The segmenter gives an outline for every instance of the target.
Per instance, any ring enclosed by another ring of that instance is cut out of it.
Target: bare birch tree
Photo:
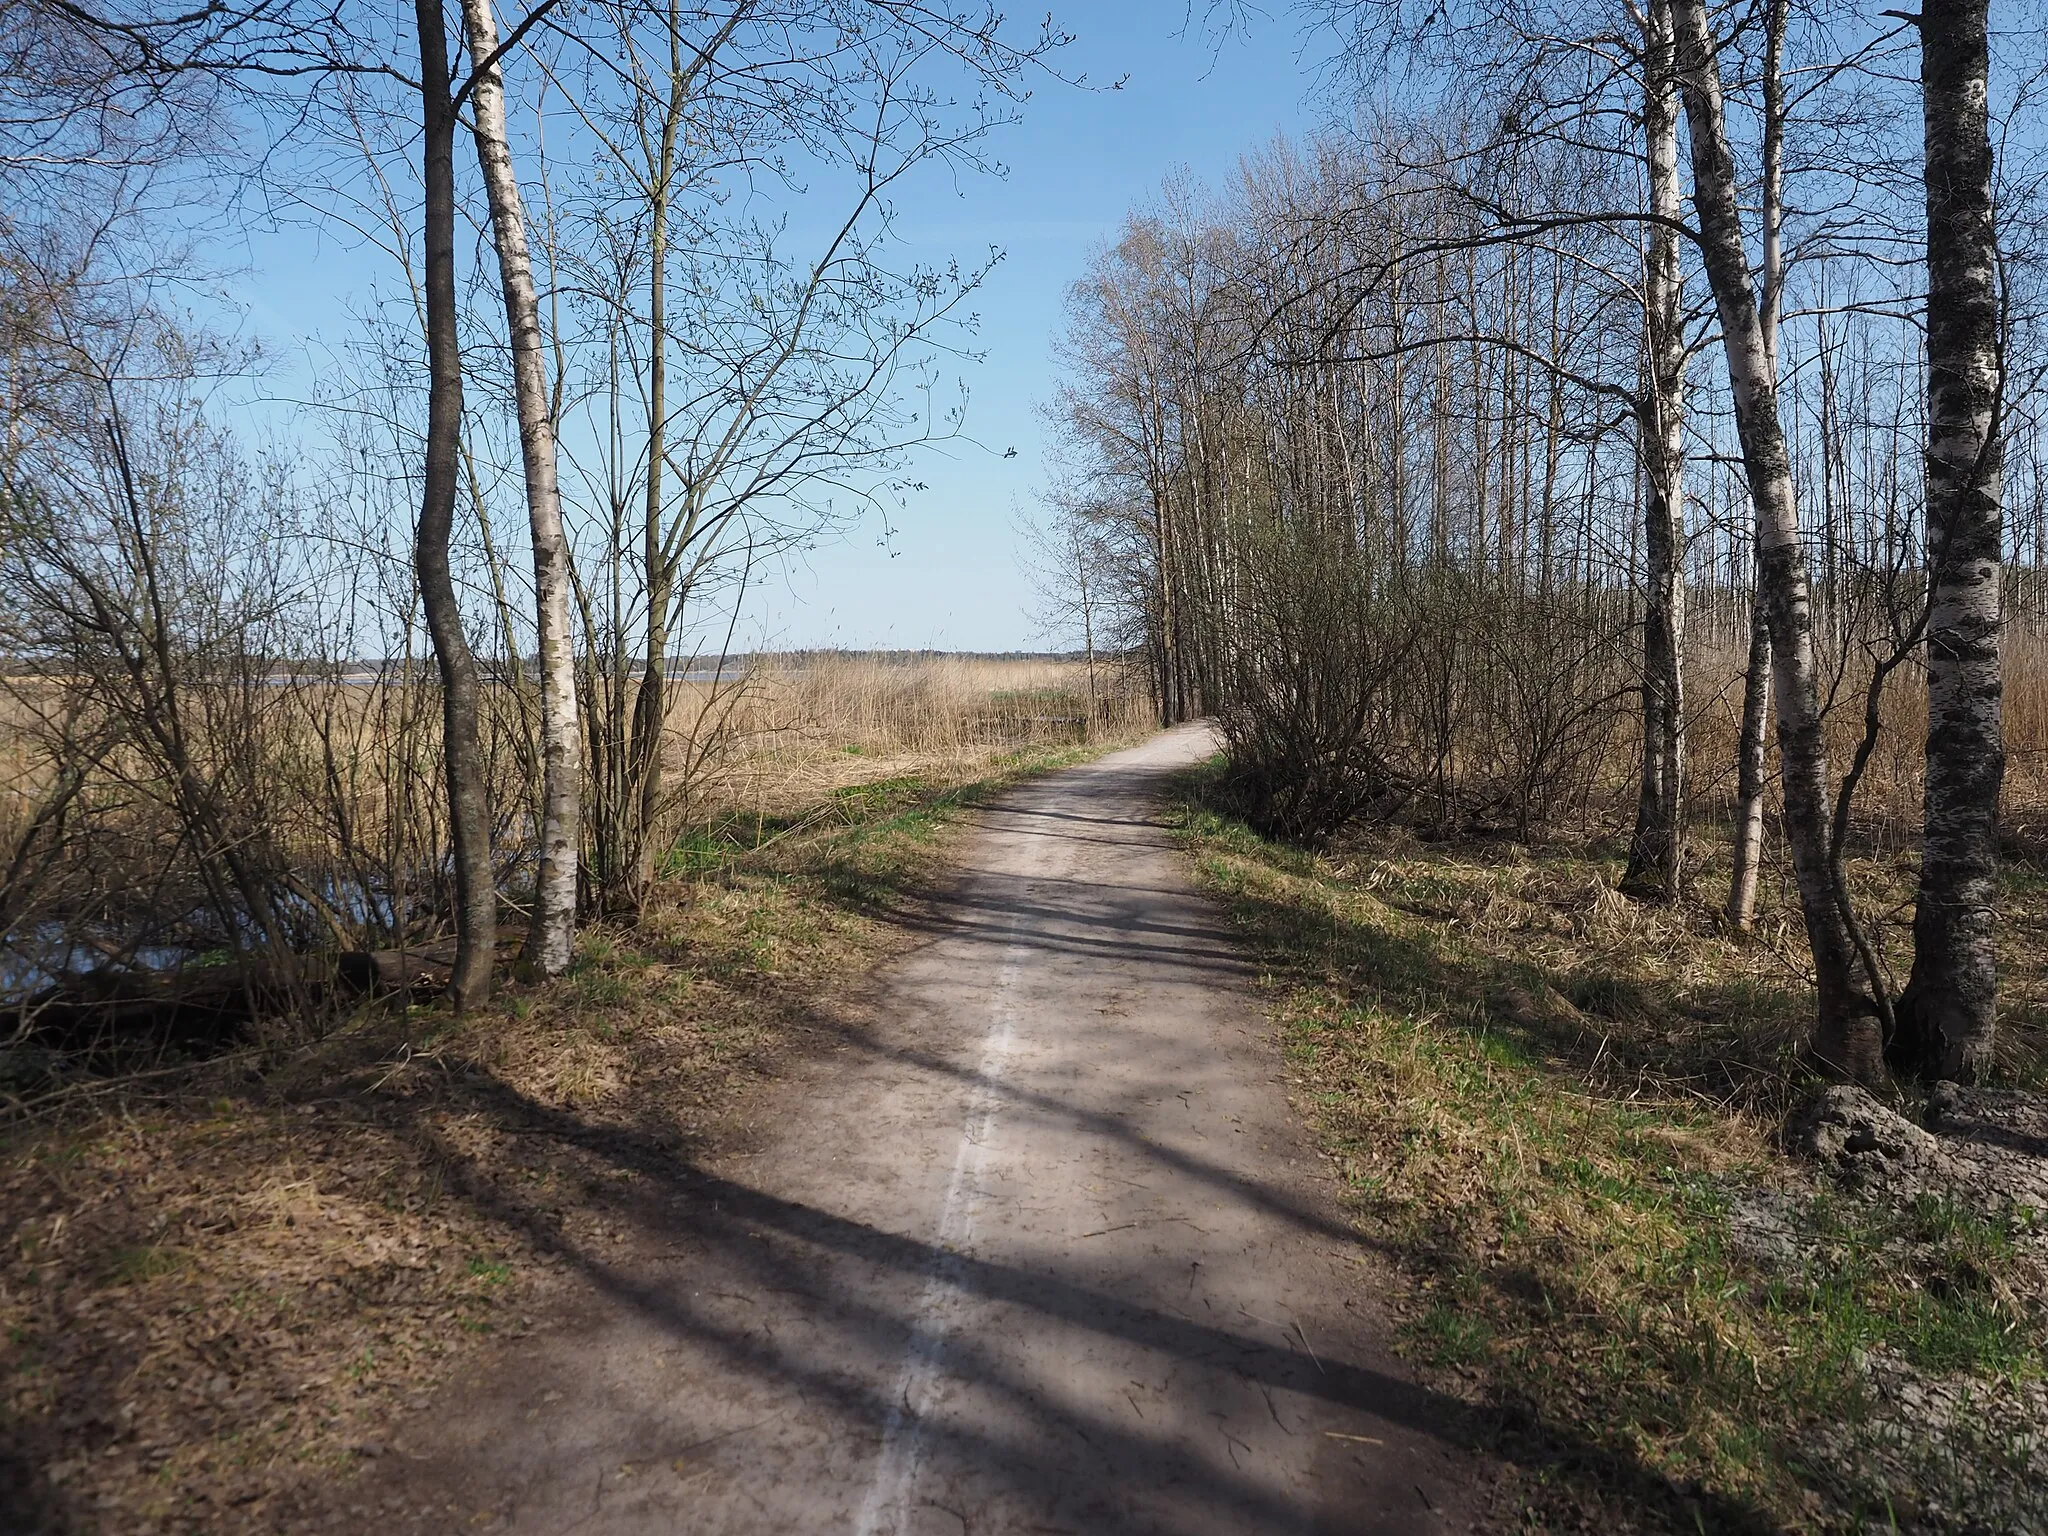
[[[2002,734],[2002,373],[1998,238],[1993,207],[1988,111],[1990,62],[1987,0],[1926,0],[1920,13],[1927,225],[1927,427],[1925,537],[1929,590],[1926,634],[1927,714],[1924,839],[1914,924],[1915,962],[1899,1006],[1891,1056],[1898,1068],[1920,1078],[1974,1081],[1991,1066],[1997,992],[1998,802],[2005,757]]]
[[[1730,889],[1723,915],[1736,932],[1748,932],[1754,924],[1764,831],[1767,737],[1770,709],[1771,635],[1755,572],[1751,576],[1750,633],[1737,744],[1737,788],[1732,828]],[[1767,363],[1774,378],[1778,376],[1778,353],[1784,282],[1783,220],[1786,101],[1783,61],[1789,0],[1768,0],[1765,16],[1765,46],[1760,85],[1762,101],[1761,185],[1762,265],[1758,287],[1759,321]]]
[[[1680,249],[1682,205],[1678,163],[1678,109],[1671,0],[1650,0],[1643,10],[1643,139],[1650,219],[1645,228],[1643,385],[1636,407],[1646,488],[1644,658],[1642,698],[1642,763],[1637,815],[1623,888],[1667,897],[1676,895],[1682,873],[1685,772],[1684,634],[1685,446],[1683,404],[1687,352]]]
[[[1779,411],[1777,386],[1745,247],[1738,173],[1727,130],[1719,54],[1702,0],[1673,0],[1677,63],[1689,127],[1697,237],[1718,313],[1748,487],[1756,512],[1760,568],[1759,599],[1765,606],[1771,638],[1786,828],[1816,980],[1818,1007],[1812,1052],[1825,1070],[1862,1082],[1879,1082],[1886,1076],[1878,1011],[1871,992],[1856,985],[1860,967],[1868,990],[1880,985],[1866,950],[1861,953],[1831,845],[1831,791],[1812,630],[1812,602],[1790,457]]]
[[[498,31],[489,0],[461,0],[472,66],[472,129],[488,203],[509,335],[513,384],[534,571],[542,757],[541,820],[533,906],[522,961],[541,976],[560,975],[570,964],[577,907],[582,778],[573,638],[570,626],[569,559],[557,473],[556,425],[546,366],[540,307],[529,249],[526,214],[508,139]]]

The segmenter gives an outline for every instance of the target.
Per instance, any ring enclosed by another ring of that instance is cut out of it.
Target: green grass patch
[[[1461,1366],[1476,1364],[1488,1357],[1492,1341],[1492,1331],[1486,1320],[1467,1307],[1439,1302],[1429,1305],[1416,1321],[1411,1331],[1427,1358],[1439,1365]]]
[[[471,1259],[467,1267],[467,1274],[479,1283],[480,1287],[486,1291],[493,1290],[502,1285],[511,1277],[510,1266],[502,1262],[477,1257]]]
[[[1283,1049],[1364,1233],[1395,1256],[1413,1284],[1402,1337],[1419,1360],[1470,1376],[1545,1448],[1527,1454],[1537,1523],[1597,1506],[1623,1530],[1883,1530],[1902,1498],[1922,1509],[1953,1478],[1951,1508],[2005,1473],[1930,1456],[1830,1454],[1875,1422],[1870,1359],[1991,1386],[2043,1379],[2043,1304],[2024,1262],[2029,1220],[1988,1218],[1936,1199],[1895,1208],[1812,1191],[1773,1147],[1776,1120],[1797,1084],[1787,1023],[1811,1004],[1760,954],[1685,911],[1638,907],[1612,894],[1607,860],[1558,852],[1463,850],[1396,840],[1315,856],[1269,844],[1204,801],[1210,770],[1191,777],[1176,819],[1201,875],[1266,962]],[[1781,1263],[1738,1237],[1737,1205],[1772,1200],[1790,1237]]]
[[[144,1283],[176,1272],[186,1266],[187,1256],[175,1248],[161,1245],[139,1245],[121,1249],[114,1254],[105,1271],[105,1283],[111,1285],[130,1285]]]

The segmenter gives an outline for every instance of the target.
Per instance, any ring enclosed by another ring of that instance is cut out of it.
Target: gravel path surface
[[[579,1324],[518,1343],[444,1396],[343,1498],[377,1529],[737,1533],[1136,1533],[1429,1532],[1470,1529],[1486,1469],[1455,1442],[1453,1405],[1410,1382],[1386,1352],[1371,1260],[1338,1218],[1334,1189],[1287,1103],[1282,1062],[1226,922],[1197,892],[1156,816],[1161,777],[1211,750],[1206,732],[1193,727],[1018,789],[978,815],[954,885],[925,942],[890,965],[855,1008],[865,1022],[774,1091],[781,1122],[762,1146],[685,1169],[636,1171],[663,1212],[669,1252],[636,1266],[590,1266],[597,1299]]]

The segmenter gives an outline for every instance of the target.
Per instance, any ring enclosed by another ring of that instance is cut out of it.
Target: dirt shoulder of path
[[[390,1425],[497,1339],[527,1337],[573,1310],[582,1280],[560,1256],[620,1254],[635,1240],[606,1214],[623,1176],[615,1159],[531,1128],[555,1115],[684,1155],[746,1143],[775,1112],[771,1086],[793,1061],[823,1044],[806,1021],[811,999],[845,990],[906,943],[941,874],[948,815],[1018,778],[1083,756],[1068,750],[1004,760],[975,777],[909,778],[840,793],[809,825],[744,858],[714,862],[667,887],[637,928],[588,932],[571,975],[550,986],[511,989],[467,1021],[432,1008],[368,1011],[341,1032],[279,1064],[222,1061],[177,1078],[98,1085],[5,1130],[0,1153],[0,1421],[0,1527],[26,1533],[260,1530],[392,1448]]]

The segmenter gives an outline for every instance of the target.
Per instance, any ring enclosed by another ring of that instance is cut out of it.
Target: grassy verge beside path
[[[485,1336],[526,1333],[572,1292],[578,1268],[632,1261],[651,1235],[634,1229],[619,1159],[598,1154],[606,1136],[687,1156],[757,1134],[755,1089],[830,1030],[818,1008],[891,954],[944,864],[943,828],[955,814],[1021,778],[1093,756],[1090,749],[1047,746],[835,789],[778,817],[733,817],[684,840],[641,923],[586,931],[572,973],[552,985],[510,989],[466,1020],[436,1008],[371,1009],[315,1047],[259,1069],[240,1059],[173,1080],[137,1082],[3,1132],[0,1173],[0,1511],[9,1530],[151,1532],[280,1529],[296,1494],[392,1449],[392,1430]]]
[[[1639,908],[1612,893],[1614,869],[1593,854],[1420,844],[1398,833],[1321,858],[1274,846],[1207,806],[1208,772],[1189,779],[1177,816],[1200,873],[1264,958],[1294,1093],[1338,1171],[1362,1232],[1404,1272],[1404,1348],[1501,1426],[1512,1516],[1529,1529],[1621,1531],[2048,1531],[2048,1480],[2042,1467],[2044,1286],[2042,1236],[2025,1210],[1988,1215],[1932,1198],[1886,1206],[1820,1187],[1774,1147],[1773,1130],[1801,1081],[1789,1047],[1810,1000],[1801,978],[1758,945],[1722,937],[1703,910]],[[2019,903],[2012,942],[2038,946],[2040,914]]]

